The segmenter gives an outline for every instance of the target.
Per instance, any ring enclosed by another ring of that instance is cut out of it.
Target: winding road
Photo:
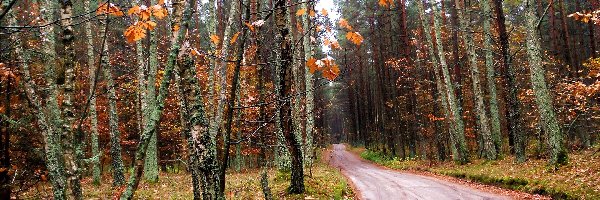
[[[390,200],[395,199],[410,200],[414,199],[423,200],[458,200],[509,199],[509,198],[481,191],[461,185],[429,177],[395,171],[383,168],[367,162],[355,155],[347,151],[343,144],[334,144],[330,157],[330,165],[341,169],[343,174],[351,181],[360,199],[367,200]]]

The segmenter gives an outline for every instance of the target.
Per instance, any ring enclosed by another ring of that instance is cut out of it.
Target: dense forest
[[[312,178],[323,149],[334,143],[346,143],[397,159],[412,159],[465,164],[477,159],[492,160],[515,157],[515,164],[527,162],[530,158],[547,160],[545,166],[555,170],[570,163],[569,155],[595,147],[600,138],[600,62],[596,48],[600,21],[598,1],[486,0],[399,1],[389,0],[307,0],[81,0],[0,0],[0,199],[25,198],[40,187],[51,188],[51,194],[34,198],[88,199],[91,185],[111,184],[110,198],[133,199],[145,183],[160,183],[165,173],[176,168],[184,170],[194,199],[225,199],[230,177],[241,171],[256,169],[263,198],[272,199],[281,194],[271,192],[270,169],[289,174],[288,194],[307,193],[306,177]],[[323,2],[333,6],[316,8]]]

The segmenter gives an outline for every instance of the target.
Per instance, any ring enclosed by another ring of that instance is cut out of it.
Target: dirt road
[[[481,191],[464,186],[430,177],[395,171],[382,168],[367,162],[346,150],[344,145],[336,143],[330,157],[330,164],[341,169],[343,174],[348,177],[353,184],[360,199],[367,200],[387,200],[398,199],[407,200],[411,199],[428,200],[451,200],[508,199],[510,198]]]

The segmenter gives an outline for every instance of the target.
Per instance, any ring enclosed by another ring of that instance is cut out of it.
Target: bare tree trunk
[[[290,33],[287,7],[284,0],[278,0],[275,5],[275,12],[274,19],[277,30],[275,39],[278,47],[275,49],[276,59],[276,64],[278,67],[279,81],[280,91],[279,96],[280,126],[283,131],[291,157],[291,182],[289,192],[294,194],[303,193],[304,189],[303,159],[301,153],[301,145],[293,133],[294,128],[291,120],[291,111],[292,113],[291,102],[292,92],[291,87],[293,79],[292,76],[292,54],[293,52],[291,48]]]
[[[565,164],[567,161],[567,156],[563,142],[563,136],[559,125],[555,115],[551,96],[546,84],[545,77],[545,71],[543,67],[539,34],[537,28],[538,18],[535,14],[535,10],[531,0],[527,0],[525,3],[526,8],[526,24],[527,30],[526,34],[527,40],[527,51],[531,70],[530,74],[536,102],[541,119],[542,127],[548,136],[549,147],[550,151],[550,164],[555,165]]]

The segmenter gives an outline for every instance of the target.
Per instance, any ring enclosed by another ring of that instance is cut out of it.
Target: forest
[[[511,197],[517,199],[537,195],[541,198],[568,199],[600,199],[600,59],[596,39],[600,37],[600,2],[583,0],[210,0],[0,0],[0,182],[0,199],[371,199],[370,193],[352,175],[364,161],[396,170],[436,177],[450,177],[477,182],[516,192]]]

